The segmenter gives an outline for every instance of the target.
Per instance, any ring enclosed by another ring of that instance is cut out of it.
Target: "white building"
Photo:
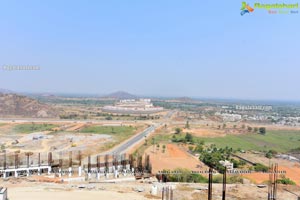
[[[0,200],[8,200],[7,193],[7,188],[0,187]]]
[[[150,99],[141,99],[137,100],[133,99],[128,99],[124,100],[119,100],[121,101],[112,106],[104,106],[102,110],[105,112],[114,113],[133,114],[150,114],[159,112],[163,111],[163,108],[161,107],[157,107],[152,104]]]
[[[226,122],[233,122],[238,121],[242,119],[242,116],[238,114],[234,114],[222,113],[217,112],[215,115],[222,117],[223,121]]]
[[[300,162],[300,160],[297,158],[289,155],[283,154],[279,154],[281,155],[277,155],[274,157],[279,158],[289,160],[289,161]]]

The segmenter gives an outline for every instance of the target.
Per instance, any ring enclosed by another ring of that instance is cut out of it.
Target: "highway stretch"
[[[105,153],[114,154],[120,154],[125,153],[125,152],[136,144],[140,142],[146,138],[144,137],[147,137],[159,127],[165,124],[162,121],[161,123],[157,123],[150,126],[140,133],[134,136],[124,143],[114,148],[108,152]],[[165,121],[172,118],[176,111],[169,111],[165,117],[164,116],[164,121]]]
[[[156,124],[152,125],[147,128],[140,133],[139,133],[128,140],[122,144],[116,147],[108,152],[105,153],[108,154],[120,154],[125,153],[128,149],[132,147],[136,144],[145,139],[145,137],[148,137],[151,133],[155,131],[155,129],[161,126],[161,124]]]

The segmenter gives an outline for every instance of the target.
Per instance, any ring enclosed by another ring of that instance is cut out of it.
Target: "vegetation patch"
[[[137,127],[127,126],[90,126],[85,128],[84,128],[79,132],[85,133],[100,134],[104,134],[113,136],[116,141],[117,142],[111,145],[114,145],[127,139],[136,133]]]
[[[85,128],[84,128],[80,131],[83,133],[103,134],[113,135],[118,134],[132,134],[134,132],[135,128],[131,126],[90,126]]]
[[[195,183],[207,183],[208,181],[208,179],[200,174],[194,173],[193,174],[191,170],[188,169],[178,168],[176,169],[171,171],[169,170],[164,170],[161,172],[163,177],[163,180],[167,182],[178,182]],[[158,178],[159,178],[160,174],[157,174]]]
[[[250,133],[252,134],[234,135],[228,135],[224,137],[208,138],[200,138],[207,143],[214,144],[219,148],[224,148],[227,146],[234,149],[253,150],[264,151],[266,152],[271,150],[278,152],[287,152],[298,147],[299,147],[300,131],[287,131],[278,130],[274,131],[267,131],[266,134],[256,134]]]
[[[282,178],[277,180],[277,181],[279,184],[290,185],[296,185],[296,183],[290,179],[285,177]]]
[[[59,126],[52,124],[45,124],[47,123],[40,124],[33,123],[29,124],[20,124],[13,127],[13,131],[14,131],[18,133],[29,133],[45,131],[52,131],[53,127],[54,128]]]

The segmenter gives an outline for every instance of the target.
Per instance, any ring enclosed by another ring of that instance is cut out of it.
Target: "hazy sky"
[[[10,71],[0,70],[0,88],[18,91],[44,92],[91,93],[101,94],[121,90],[144,95],[213,97],[255,99],[279,99],[300,100],[300,14],[276,15],[267,14],[267,11],[257,9],[252,13],[240,16],[241,1],[157,0],[102,0],[86,1],[82,0],[32,1],[6,0],[0,2],[0,65],[19,66],[38,65],[41,69],[37,71]],[[265,0],[265,3],[277,3],[278,1]],[[257,1],[247,1],[251,6]]]

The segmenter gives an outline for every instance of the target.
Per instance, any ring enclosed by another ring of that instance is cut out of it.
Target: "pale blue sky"
[[[240,16],[241,1],[233,1],[165,0],[97,0],[91,1],[67,0],[32,1],[2,0],[0,4],[0,65],[37,65],[41,67],[41,71],[0,71],[0,87],[17,91],[42,92],[91,93],[102,94],[120,90],[143,95],[210,97],[253,99],[271,99],[300,100],[300,41],[299,37],[300,27],[300,14],[278,15],[270,15],[264,10],[256,10],[252,13]],[[257,1],[247,1],[251,6]]]

